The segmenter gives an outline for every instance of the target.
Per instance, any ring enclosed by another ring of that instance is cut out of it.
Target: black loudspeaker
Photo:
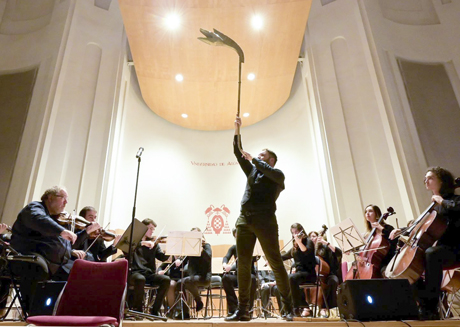
[[[46,282],[39,282],[37,286],[36,290],[29,313],[29,316],[44,315],[52,315],[55,304],[62,290],[67,283],[64,281],[50,281]]]
[[[367,321],[372,320],[376,321],[381,320],[407,320],[418,319],[418,310],[408,280],[404,279],[372,279],[370,280],[348,280],[341,284],[338,289],[338,307],[340,312],[340,316],[344,319],[353,319],[363,321]]]

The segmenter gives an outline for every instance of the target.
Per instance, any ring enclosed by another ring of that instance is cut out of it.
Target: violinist
[[[6,306],[9,292],[10,289],[11,279],[7,278],[1,278],[0,281],[0,316],[1,318],[4,314],[6,310],[4,310]],[[3,223],[0,223],[0,238],[2,241],[9,242],[10,240],[10,235],[6,234],[3,234],[9,229],[10,229],[8,225]],[[5,276],[9,274],[5,271],[2,270],[7,268],[3,266],[0,267],[1,269],[2,267],[1,276]],[[0,246],[1,251],[3,251],[4,250],[2,246]]]
[[[397,242],[389,238],[391,233],[394,229],[394,227],[386,223],[383,219],[379,225],[378,221],[382,214],[380,208],[376,205],[371,204],[366,206],[364,210],[364,219],[366,227],[366,232],[363,239],[366,239],[373,228],[377,228],[374,237],[375,239],[376,235],[381,235],[385,240],[389,242],[389,248],[387,253],[385,257],[381,260],[380,267],[373,267],[380,272],[379,277],[382,275],[386,267],[394,255],[395,253]]]
[[[297,317],[301,316],[300,308],[302,296],[301,288],[299,287],[301,283],[310,282],[315,282],[316,280],[315,266],[316,266],[315,250],[313,242],[306,234],[302,225],[298,223],[292,224],[290,229],[293,240],[293,246],[291,250],[282,256],[283,261],[293,258],[294,262],[295,272],[289,275],[289,280],[290,284],[292,301],[294,309],[292,314]],[[311,312],[308,308],[303,315],[307,316],[311,316]]]
[[[195,301],[196,311],[200,311],[204,305],[202,301],[198,287],[208,287],[211,282],[212,273],[211,269],[212,257],[212,249],[210,244],[206,242],[203,234],[202,237],[202,249],[200,257],[185,257],[183,264],[188,264],[187,272],[188,276],[178,282],[176,286],[176,292],[181,289],[181,284],[183,281],[185,289],[191,293]],[[188,319],[189,317],[188,307],[185,305],[184,319]],[[181,313],[177,312],[175,316],[176,319],[181,319]],[[197,227],[191,229],[191,231],[202,231]]]
[[[103,235],[100,230],[97,230],[92,233],[89,236],[79,247],[74,249],[80,250],[87,251],[85,259],[89,261],[104,262],[108,259],[107,258],[116,253],[118,251],[115,247],[122,235],[115,235],[113,242],[113,244],[106,247],[104,240]],[[95,208],[91,206],[86,206],[79,211],[79,215],[85,219],[90,222],[97,222],[97,212]]]
[[[325,280],[325,295],[327,303],[330,309],[336,307],[337,307],[337,286],[342,283],[341,265],[342,252],[339,248],[334,246],[327,241],[326,236],[320,236],[318,232],[312,230],[308,235],[315,245],[315,254],[320,257],[328,264],[330,271]],[[328,318],[329,314],[323,302],[323,306],[320,311],[320,317]]]
[[[238,306],[238,300],[236,295],[235,288],[238,287],[237,269],[238,267],[238,257],[236,249],[236,245],[232,245],[228,250],[227,254],[223,258],[223,266],[224,274],[222,278],[222,285],[226,294],[227,306],[227,315],[228,317],[232,316],[235,312]],[[257,282],[256,278],[255,265],[256,257],[253,257],[253,263],[251,269],[251,288],[249,306],[249,311],[251,311],[253,307],[254,302],[254,298],[257,287]],[[233,228],[232,233],[236,239],[236,228]],[[232,258],[235,260],[233,264],[229,264]]]
[[[182,259],[183,258],[172,255],[170,264],[166,263],[162,263],[156,272],[170,277],[170,286],[167,292],[166,296],[168,307],[171,308],[175,301],[175,294],[177,282],[181,279]]]
[[[156,264],[155,260],[165,261],[169,259],[169,256],[165,254],[157,243],[153,241],[153,234],[157,226],[157,225],[151,218],[146,218],[141,222],[149,228],[134,252],[132,266],[132,273],[129,279],[129,285],[132,285],[134,288],[130,303],[130,307],[136,311],[143,312],[144,288],[145,284],[156,286],[158,286],[157,295],[154,303],[150,309],[150,314],[158,316],[164,297],[170,286],[170,278],[164,275],[164,272],[156,273]]]
[[[76,234],[58,223],[57,219],[64,210],[68,199],[67,191],[63,187],[55,186],[46,190],[39,201],[31,202],[21,210],[12,228],[11,246],[22,254],[36,254],[39,260],[35,262],[12,262],[11,267],[15,275],[20,275],[21,279],[20,289],[24,299],[26,310],[28,310],[30,302],[35,291],[36,283],[47,279],[51,277],[56,280],[65,280],[68,273],[62,268],[72,257],[83,258],[84,252],[72,249],[72,244],[83,242],[90,232],[100,228],[99,223],[92,224]]]
[[[424,181],[426,189],[432,192],[431,200],[435,203],[434,209],[438,215],[442,216],[447,219],[448,224],[445,232],[434,246],[428,248],[425,252],[425,283],[420,281],[415,285],[420,287],[418,295],[419,297],[419,315],[422,320],[432,320],[439,319],[439,314],[437,310],[437,306],[440,294],[443,268],[460,263],[460,243],[459,239],[460,231],[460,196],[454,194],[456,186],[453,175],[446,169],[438,167],[428,169],[426,173]],[[400,232],[396,230],[389,236],[393,238]]]

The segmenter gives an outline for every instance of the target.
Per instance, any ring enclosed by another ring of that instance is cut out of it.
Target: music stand
[[[137,219],[133,217],[133,221],[123,234],[121,238],[115,247],[126,253],[131,257],[135,250],[137,246],[141,241],[148,229],[148,227]],[[167,321],[167,318],[159,316],[148,314],[141,312],[133,310],[127,309],[124,314],[128,314],[132,316],[136,316],[152,320],[158,319],[159,320]],[[132,272],[130,265],[128,280]],[[134,229],[132,227],[134,222]],[[130,260],[130,261],[132,265],[132,260]]]
[[[143,237],[149,228],[137,219],[134,217],[134,224],[133,237],[131,243],[132,250],[134,250]],[[129,249],[131,231],[132,227],[132,222],[129,227],[125,231],[119,241],[115,247],[119,249],[125,253],[129,253],[130,247]]]
[[[184,263],[187,256],[201,256],[202,248],[202,232],[194,231],[174,231],[168,233],[168,236],[166,244],[166,254],[180,256],[184,257],[181,263],[181,283],[178,297],[174,303],[165,314],[168,315],[176,306],[180,305],[181,318],[184,320],[184,303],[190,311],[190,307],[184,299]]]
[[[365,241],[353,221],[349,217],[347,219],[332,227],[330,229],[332,235],[344,253],[350,251],[354,254],[355,263],[357,263],[357,249],[364,245]],[[359,278],[359,272],[355,264],[353,278],[355,278],[357,272]]]

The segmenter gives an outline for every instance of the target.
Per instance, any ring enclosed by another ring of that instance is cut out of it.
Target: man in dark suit
[[[236,223],[237,233],[238,270],[239,300],[238,309],[232,317],[227,317],[225,321],[250,321],[249,310],[252,254],[257,238],[259,240],[264,253],[274,273],[283,304],[283,311],[286,315],[287,320],[292,320],[292,305],[288,277],[281,258],[278,240],[278,226],[275,214],[276,208],[276,200],[284,187],[284,175],[281,170],[274,168],[277,160],[276,154],[272,151],[265,149],[255,158],[245,151],[240,151],[237,144],[239,129],[241,125],[241,120],[238,116],[235,121],[234,153],[243,171],[247,177],[246,189],[241,204],[241,213]]]
[[[46,190],[39,201],[31,202],[21,210],[12,228],[11,246],[22,254],[33,254],[38,256],[38,262],[12,262],[12,272],[21,277],[20,289],[25,303],[26,311],[32,299],[37,282],[45,280],[51,277],[55,280],[66,280],[69,272],[63,268],[73,258],[84,259],[84,251],[72,250],[72,244],[83,243],[90,233],[100,228],[100,224],[94,223],[76,234],[58,223],[57,219],[64,210],[67,203],[68,193],[63,187],[55,186]]]

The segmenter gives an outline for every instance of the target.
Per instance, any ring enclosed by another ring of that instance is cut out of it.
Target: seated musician
[[[374,239],[378,235],[382,235],[384,239],[389,242],[389,247],[388,251],[386,255],[382,260],[380,264],[379,271],[380,273],[375,277],[380,278],[385,270],[386,267],[391,260],[395,253],[397,242],[389,238],[390,234],[395,228],[384,221],[383,219],[379,225],[378,221],[382,215],[380,208],[375,205],[371,204],[366,206],[364,210],[364,219],[367,231],[364,236],[364,239],[367,240],[368,236],[373,228],[376,228],[376,234],[374,235]]]
[[[185,280],[180,280],[176,286],[176,292],[181,289],[181,283],[184,282],[184,288],[190,292],[194,298],[196,306],[196,311],[200,311],[204,305],[200,297],[199,287],[208,287],[211,282],[212,273],[211,269],[212,257],[212,252],[211,245],[207,243],[203,234],[202,239],[202,247],[201,256],[197,257],[193,256],[186,258],[184,264],[188,264],[187,272],[188,276],[183,279]],[[187,306],[183,306],[186,311],[184,313],[184,318],[186,319],[190,318]],[[181,314],[179,311],[174,318],[180,319]],[[197,227],[191,229],[191,231],[202,231]]]
[[[167,276],[169,276],[171,281],[170,286],[166,295],[168,308],[172,307],[175,301],[176,288],[177,282],[181,279],[182,261],[181,257],[171,256],[171,264],[165,263],[161,264],[157,271],[158,273],[162,273]],[[172,316],[172,312],[171,313]]]
[[[268,310],[268,306],[270,297],[275,296],[277,300],[278,306],[281,310],[282,302],[281,304],[280,294],[276,282],[273,271],[271,270],[258,270],[258,277],[261,284],[261,295],[262,307],[266,310]],[[266,311],[264,313],[264,317],[271,317],[271,314]]]
[[[158,316],[164,297],[170,286],[170,278],[162,272],[156,273],[156,264],[155,260],[165,261],[170,257],[162,251],[159,245],[151,240],[157,224],[152,219],[146,218],[141,222],[148,227],[148,229],[135,251],[132,260],[132,273],[129,279],[129,285],[134,287],[132,297],[129,297],[130,306],[134,311],[143,312],[144,288],[145,284],[159,287],[157,291],[156,299],[150,310],[150,314]]]
[[[4,315],[10,288],[11,280],[10,278],[1,278],[0,281],[0,318]],[[8,224],[0,223],[0,238],[2,241],[9,242],[10,240],[10,235],[5,233],[9,227]],[[0,276],[8,276],[9,274],[6,266],[0,265]],[[4,251],[3,246],[0,246],[1,251]]]
[[[289,259],[294,258],[294,263],[295,273],[290,273],[289,278],[291,291],[291,295],[294,309],[293,314],[297,317],[301,316],[300,308],[302,296],[302,293],[299,287],[301,283],[310,282],[316,282],[316,275],[315,270],[316,262],[314,245],[310,238],[308,238],[302,225],[298,223],[294,223],[290,229],[293,239],[293,246],[291,250],[282,256],[283,261]],[[311,311],[307,310],[306,315],[311,316]]]
[[[228,250],[227,254],[223,258],[223,266],[224,274],[222,278],[222,285],[224,290],[226,294],[227,308],[227,316],[229,317],[234,314],[238,307],[238,299],[236,295],[235,288],[238,287],[237,269],[238,265],[238,257],[236,249],[236,245],[232,245]],[[254,302],[254,298],[257,287],[257,282],[255,272],[255,268],[254,264],[257,258],[253,257],[253,264],[251,268],[251,286],[249,306],[249,311],[251,311],[253,307]],[[236,228],[233,228],[232,231],[233,236],[236,237]],[[234,263],[230,264],[232,257],[235,259]]]
[[[329,308],[337,307],[337,286],[342,283],[341,263],[342,257],[342,251],[328,242],[325,236],[320,236],[318,232],[312,231],[308,235],[315,245],[315,254],[320,257],[329,265],[330,271],[325,280],[325,297]],[[326,308],[324,302],[320,312],[320,317],[329,317],[329,313]]]
[[[31,202],[21,210],[12,228],[11,246],[22,255],[33,254],[38,256],[38,262],[26,262],[14,261],[11,265],[14,274],[21,276],[20,288],[24,301],[25,310],[28,310],[37,282],[49,279],[58,280],[66,280],[69,272],[63,268],[72,257],[77,258],[84,258],[84,251],[72,250],[72,244],[80,244],[87,238],[88,234],[100,228],[99,224],[95,223],[91,224],[83,230],[76,234],[59,224],[57,219],[64,210],[67,203],[68,195],[66,190],[61,187],[55,186],[46,190],[39,201]]]
[[[92,261],[100,262],[104,262],[108,260],[106,259],[117,252],[116,245],[120,239],[122,235],[116,235],[113,241],[113,244],[106,247],[103,237],[98,230],[89,235],[89,238],[87,239],[77,248],[74,245],[74,248],[78,250],[82,250],[86,252],[85,260]],[[79,211],[79,215],[85,219],[90,222],[97,222],[97,212],[95,208],[91,206],[86,206]]]
[[[431,191],[432,195],[431,200],[436,203],[434,210],[441,216],[447,219],[447,228],[436,244],[425,251],[425,282],[420,281],[416,284],[420,289],[418,294],[419,298],[419,315],[422,320],[432,320],[439,319],[439,314],[437,308],[442,280],[443,268],[447,267],[460,263],[460,196],[454,194],[455,188],[459,186],[455,184],[454,176],[446,169],[438,167],[428,169],[424,182],[427,190]],[[389,237],[394,239],[398,232],[396,229]]]

